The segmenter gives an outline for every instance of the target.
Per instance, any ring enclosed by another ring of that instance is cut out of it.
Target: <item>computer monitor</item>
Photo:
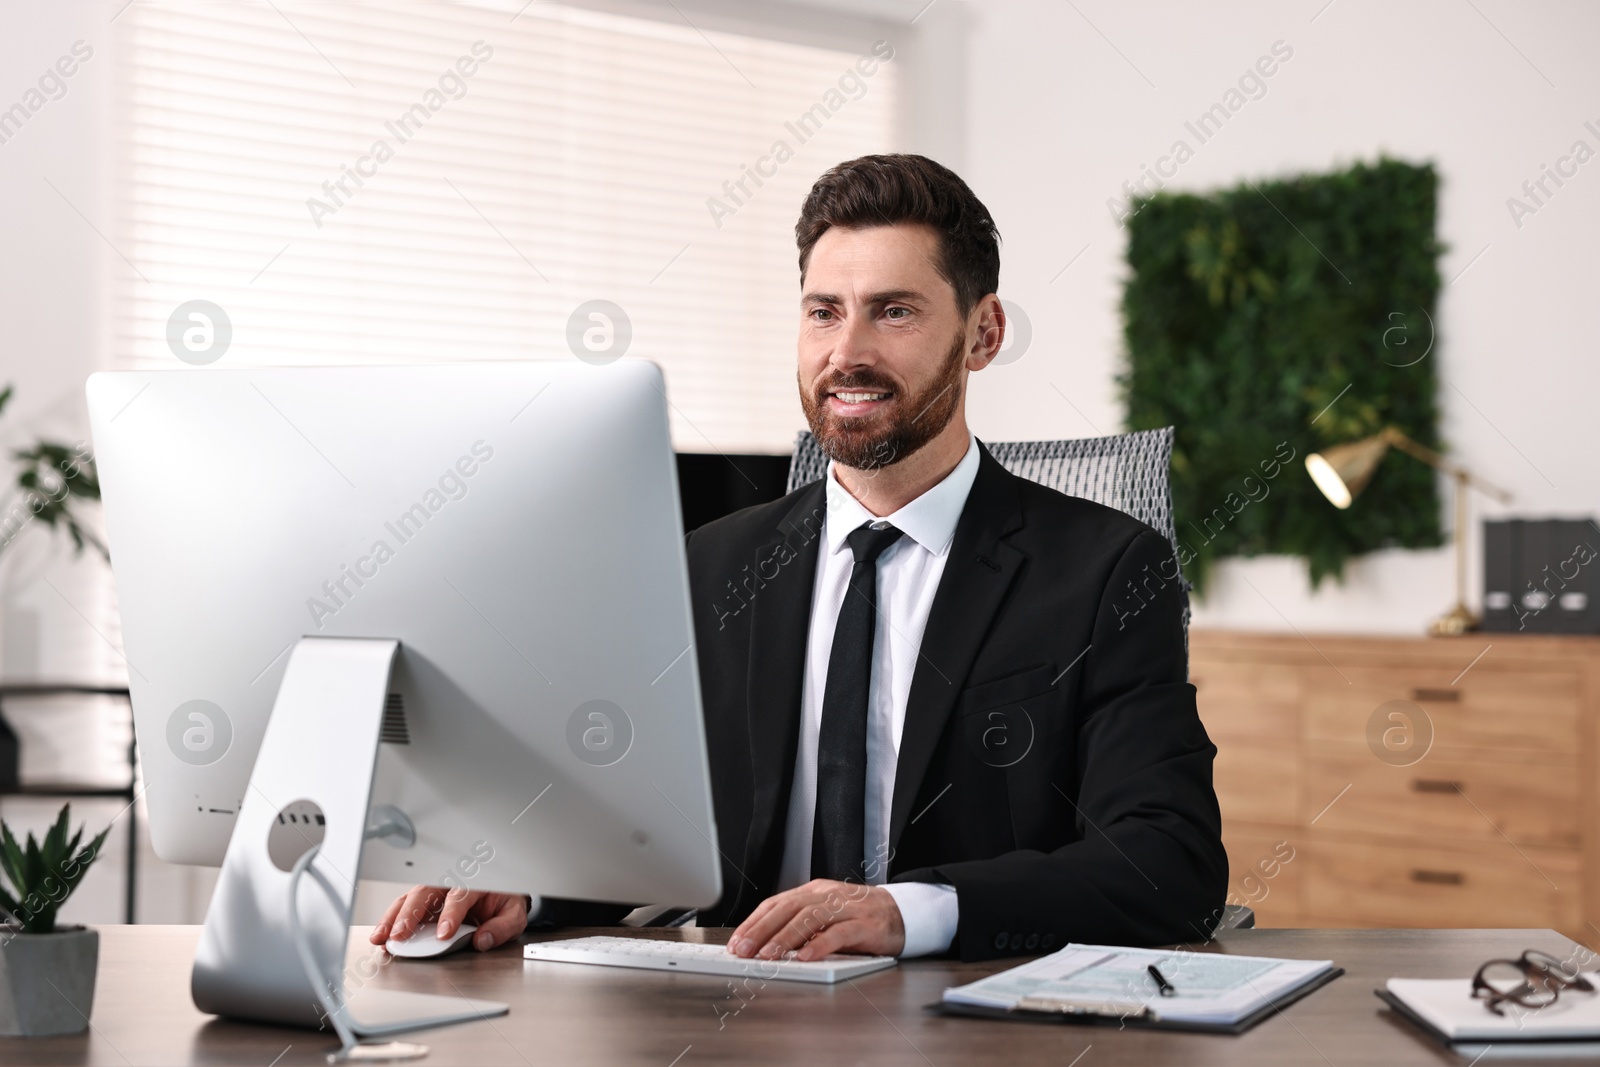
[[[298,960],[282,946],[288,872],[312,839],[327,838],[317,863],[339,888],[345,925],[357,876],[597,900],[709,906],[721,888],[677,489],[662,375],[654,364],[627,360],[604,366],[573,362],[99,373],[87,390],[155,852],[169,862],[224,865],[196,964],[195,1000],[209,1011],[306,1024],[315,1020]],[[310,886],[299,893],[323,967],[341,966],[346,929]],[[242,959],[270,972],[261,954],[279,959],[277,977],[234,973]]]

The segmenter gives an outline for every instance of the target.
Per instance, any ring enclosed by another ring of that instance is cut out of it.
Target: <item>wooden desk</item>
[[[389,961],[372,980],[381,986],[509,1001],[513,1008],[505,1017],[426,1032],[415,1037],[433,1048],[424,1064],[694,1067],[709,1064],[858,1064],[908,1067],[1043,1064],[1107,1067],[1124,1064],[1246,1065],[1466,1064],[1391,1015],[1371,992],[1389,976],[1442,977],[1468,975],[1489,956],[1513,956],[1533,946],[1565,958],[1574,945],[1550,930],[1242,930],[1225,932],[1211,951],[1333,959],[1349,973],[1279,1016],[1238,1037],[945,1018],[922,1011],[944,990],[1005,966],[918,960],[833,988],[754,980],[737,998],[728,979],[553,963],[525,963],[516,946],[481,955],[470,951],[433,962]],[[0,1064],[106,1064],[110,1065],[231,1064],[268,1067],[318,1063],[338,1042],[322,1034],[215,1020],[196,1011],[189,997],[189,974],[199,927],[103,927],[99,983],[91,1033],[74,1038],[0,1039]],[[725,940],[728,931],[650,931],[651,936]],[[377,950],[363,943],[350,954],[353,966]]]

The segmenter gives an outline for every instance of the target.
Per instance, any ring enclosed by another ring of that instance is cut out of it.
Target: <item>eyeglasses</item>
[[[1483,999],[1487,1008],[1497,1014],[1504,1014],[1503,1005],[1509,1002],[1527,1008],[1538,1009],[1553,1003],[1565,988],[1593,994],[1595,986],[1578,972],[1576,966],[1537,950],[1527,950],[1517,960],[1501,959],[1490,960],[1481,967],[1473,979],[1472,996],[1476,999]]]

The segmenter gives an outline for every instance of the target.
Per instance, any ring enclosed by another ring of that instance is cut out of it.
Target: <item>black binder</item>
[[[1600,634],[1600,525],[1592,519],[1515,519],[1484,522],[1484,607],[1482,628],[1488,632]]]
[[[1515,572],[1521,568],[1513,565],[1520,555],[1520,520],[1484,520],[1483,526],[1484,564],[1482,631],[1509,632],[1517,630],[1517,613],[1512,610],[1518,588]]]

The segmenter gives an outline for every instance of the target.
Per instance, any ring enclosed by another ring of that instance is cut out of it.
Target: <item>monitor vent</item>
[[[397,693],[389,693],[386,698],[380,733],[380,742],[396,744],[410,744],[410,739],[405,714],[404,704],[402,695]]]

